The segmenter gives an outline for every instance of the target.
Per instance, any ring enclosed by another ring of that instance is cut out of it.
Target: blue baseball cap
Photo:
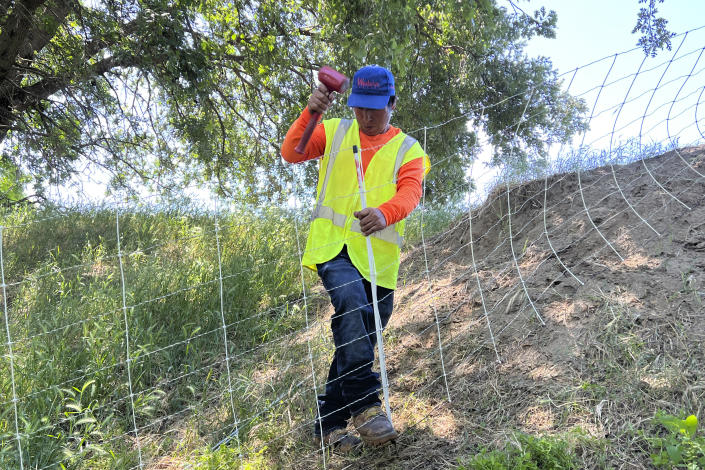
[[[386,68],[376,65],[371,65],[360,68],[354,75],[352,83],[352,90],[347,102],[348,107],[357,107],[373,109],[382,109],[386,107],[389,101],[389,96],[395,96],[395,89],[394,78],[391,72]]]

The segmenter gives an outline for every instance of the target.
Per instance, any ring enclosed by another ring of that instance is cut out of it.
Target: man
[[[379,374],[372,371],[376,339],[368,257],[365,237],[370,237],[376,265],[378,309],[383,328],[391,316],[399,266],[399,254],[404,228],[404,219],[418,204],[422,191],[422,179],[430,167],[427,156],[417,141],[388,123],[397,105],[392,72],[382,67],[374,65],[360,68],[353,77],[351,94],[346,104],[354,109],[355,119],[331,119],[318,123],[303,155],[294,151],[313,113],[325,113],[332,101],[332,93],[322,84],[312,93],[307,107],[289,129],[281,150],[284,160],[293,163],[320,158],[317,199],[302,264],[317,271],[330,296],[335,312],[330,322],[336,348],[323,395],[319,395],[319,412],[314,429],[316,440],[346,453],[361,443],[358,438],[345,432],[350,417],[363,442],[372,445],[382,445],[396,438],[397,433],[381,407]],[[360,149],[366,187],[368,208],[361,208],[353,149]]]

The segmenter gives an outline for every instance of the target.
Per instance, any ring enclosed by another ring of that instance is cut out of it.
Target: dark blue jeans
[[[381,404],[378,394],[381,387],[378,373],[372,371],[376,347],[376,333],[371,286],[361,275],[352,263],[345,248],[330,261],[317,265],[318,273],[331,299],[335,312],[331,319],[331,326],[335,347],[335,351],[325,386],[325,393],[318,396],[319,411],[324,434],[339,428],[345,428],[350,417],[358,414],[366,409]],[[393,290],[377,286],[378,306],[382,327],[386,326],[393,309]],[[314,432],[320,435],[320,427],[317,419]]]

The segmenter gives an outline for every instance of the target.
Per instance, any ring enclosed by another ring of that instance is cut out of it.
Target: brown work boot
[[[369,445],[378,446],[386,443],[397,438],[398,435],[389,419],[379,406],[375,406],[365,410],[359,414],[353,417],[353,423],[363,442]]]
[[[324,435],[323,440],[324,445],[331,448],[335,453],[346,454],[351,452],[358,447],[361,443],[360,439],[350,434],[344,429],[336,429]],[[319,435],[315,435],[314,442],[317,446],[321,446],[321,438]]]

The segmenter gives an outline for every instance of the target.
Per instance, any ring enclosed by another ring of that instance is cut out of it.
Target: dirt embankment
[[[352,459],[333,459],[331,468],[449,468],[463,456],[474,455],[481,447],[501,445],[516,431],[567,435],[583,468],[650,468],[649,448],[640,431],[647,430],[657,409],[673,414],[692,413],[704,419],[705,383],[705,146],[685,149],[624,166],[604,167],[588,172],[558,175],[512,188],[498,187],[483,206],[410,254],[402,265],[403,286],[396,293],[396,310],[386,334],[390,386],[396,426],[403,432],[397,451],[366,451]]]

